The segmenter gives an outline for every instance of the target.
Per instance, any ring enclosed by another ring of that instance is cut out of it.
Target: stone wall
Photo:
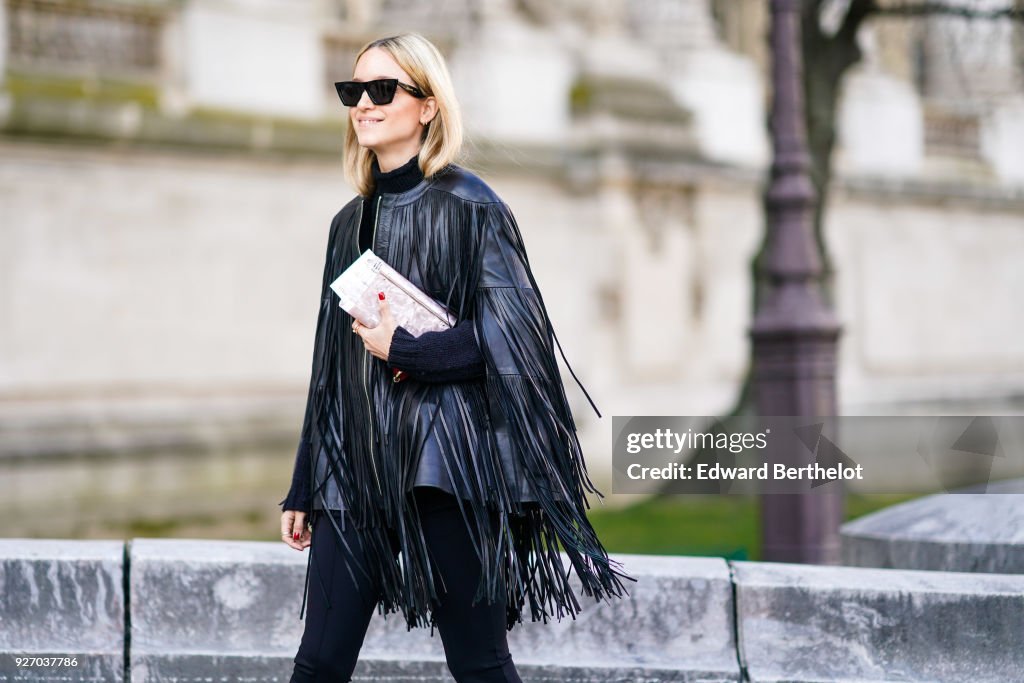
[[[752,260],[764,229],[761,194],[767,156],[764,103],[764,7],[756,2],[487,2],[471,13],[466,2],[262,0],[242,3],[216,0],[48,3],[9,0],[0,4],[0,513],[22,520],[27,533],[80,533],[73,524],[146,511],[172,516],[259,507],[270,512],[284,495],[308,377],[316,296],[330,219],[353,196],[340,171],[343,110],[331,84],[349,75],[352,55],[366,41],[411,20],[443,49],[451,68],[469,126],[466,164],[481,173],[515,211],[561,343],[603,415],[715,415],[730,410],[748,366]],[[866,61],[844,91],[835,181],[825,227],[840,321],[838,397],[842,413],[1019,411],[1024,377],[1024,318],[1016,300],[1023,249],[1019,97],[993,102],[969,129],[978,152],[967,166],[928,156],[926,114],[907,59],[915,37],[877,29],[866,33]],[[565,373],[593,479],[609,493],[611,420],[599,420]]]
[[[270,510],[285,494],[308,378],[316,300],[330,218],[351,196],[336,161],[152,150],[112,151],[90,146],[0,142],[0,201],[6,222],[0,244],[0,434],[0,509],[36,523],[40,492],[47,491],[50,520],[107,514],[115,508],[153,513],[162,500],[171,516],[243,498]],[[482,151],[472,163],[513,207],[566,356],[604,415],[708,415],[728,411],[747,366],[751,284],[749,267],[762,225],[756,177],[684,162],[635,163],[613,157],[556,159],[538,153],[519,166]],[[837,188],[826,226],[835,276],[835,304],[845,327],[838,360],[841,413],[886,414],[942,401],[937,410],[1008,411],[1024,383],[1022,347],[1006,342],[1024,333],[1024,320],[1012,298],[1024,241],[1019,216],[1024,203],[1007,195],[936,194],[937,188],[850,185]],[[594,479],[609,494],[611,421],[598,419],[566,371],[567,388]],[[65,523],[28,533],[76,533]]]
[[[599,604],[583,596],[575,574],[572,579],[584,609],[576,619],[518,624],[510,633],[510,650],[524,681],[814,682],[893,681],[1004,683],[1015,679],[1024,665],[1019,639],[1024,626],[1024,576],[970,574],[728,561],[716,558],[615,555],[637,582],[627,584],[630,596]],[[0,676],[9,681],[58,676],[69,681],[287,680],[303,630],[298,618],[307,556],[278,543],[139,539],[124,544],[110,541],[0,540],[0,575],[5,597],[0,606]],[[373,617],[354,680],[449,681],[439,636],[424,629],[407,630],[399,614]],[[17,657],[60,657],[37,666],[18,666]],[[310,600],[320,587],[312,578]]]

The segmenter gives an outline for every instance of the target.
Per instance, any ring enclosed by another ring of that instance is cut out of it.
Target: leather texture
[[[503,593],[508,604],[508,627],[522,620],[522,607],[529,602],[533,621],[574,616],[580,609],[558,551],[561,543],[587,594],[599,599],[624,594],[622,579],[633,580],[606,553],[587,518],[586,491],[601,495],[589,479],[553,349],[557,340],[529,266],[522,238],[510,209],[481,178],[455,164],[403,193],[382,194],[371,249],[411,282],[451,310],[459,320],[471,320],[486,366],[486,378],[437,384],[414,381],[392,382],[388,364],[367,353],[359,336],[350,333],[351,317],[340,308],[328,285],[358,257],[362,203],[357,196],[335,216],[328,245],[310,388],[300,447],[310,449],[314,508],[346,508],[345,516],[360,528],[381,579],[383,612],[401,611],[410,627],[430,625],[430,607],[437,595],[411,491],[420,482],[438,483],[474,511],[497,510],[502,524],[497,535],[482,515],[467,515],[468,528],[480,552],[483,569],[479,594],[490,602]],[[389,548],[388,528],[399,531],[403,561],[395,561]]]

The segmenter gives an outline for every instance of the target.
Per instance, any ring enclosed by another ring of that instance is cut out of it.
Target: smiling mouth
[[[359,126],[364,126],[369,127],[380,123],[380,120],[362,119],[357,122]]]

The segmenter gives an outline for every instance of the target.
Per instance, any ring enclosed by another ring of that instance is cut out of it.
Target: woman
[[[454,163],[462,144],[461,116],[444,59],[431,43],[418,34],[408,33],[369,42],[357,56],[352,80],[335,84],[348,113],[344,150],[346,175],[360,193],[333,218],[328,245],[307,407],[289,496],[282,502],[282,537],[294,549],[308,548],[320,589],[312,594],[292,681],[350,679],[374,607],[386,615],[400,610],[409,626],[438,627],[449,667],[457,681],[519,681],[505,638],[529,601],[532,621],[577,614],[580,608],[559,555],[560,542],[588,594],[596,599],[624,595],[622,578],[633,580],[607,555],[587,519],[585,489],[599,494],[589,480],[554,355],[552,327],[526,258],[522,239],[510,209],[481,178]],[[455,327],[414,337],[396,323],[381,293],[381,323],[368,329],[343,311],[328,285],[368,248],[455,313]]]

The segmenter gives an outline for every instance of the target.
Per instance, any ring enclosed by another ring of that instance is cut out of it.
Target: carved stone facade
[[[763,34],[765,14],[755,0],[667,2],[495,0],[460,4],[377,0],[195,0],[131,4],[86,1],[65,12],[56,3],[9,0],[2,4],[0,130],[0,500],[19,500],[7,487],[26,483],[25,458],[66,458],[78,451],[145,459],[147,452],[207,450],[230,463],[237,442],[276,457],[278,484],[254,483],[268,505],[282,498],[307,377],[325,239],[332,215],[353,196],[340,170],[342,109],[331,84],[350,75],[351,57],[368,39],[402,29],[420,30],[439,43],[453,71],[470,134],[466,164],[482,173],[514,209],[566,354],[606,418],[598,422],[572,381],[568,382],[594,478],[608,485],[612,414],[719,414],[731,408],[749,359],[750,265],[764,228],[760,193],[767,159]],[[1018,60],[999,82],[1010,90],[961,122],[937,123],[928,95],[953,86],[935,80],[922,95],[909,49],[930,44],[880,25],[864,32],[869,58],[847,81],[841,117],[836,183],[826,223],[843,334],[840,350],[840,407],[845,412],[908,410],[942,400],[954,410],[997,410],[1024,391],[1024,319],[1017,301],[1024,247],[1024,135]],[[226,480],[189,505],[218,505],[236,488]],[[93,490],[66,469],[70,489]]]

